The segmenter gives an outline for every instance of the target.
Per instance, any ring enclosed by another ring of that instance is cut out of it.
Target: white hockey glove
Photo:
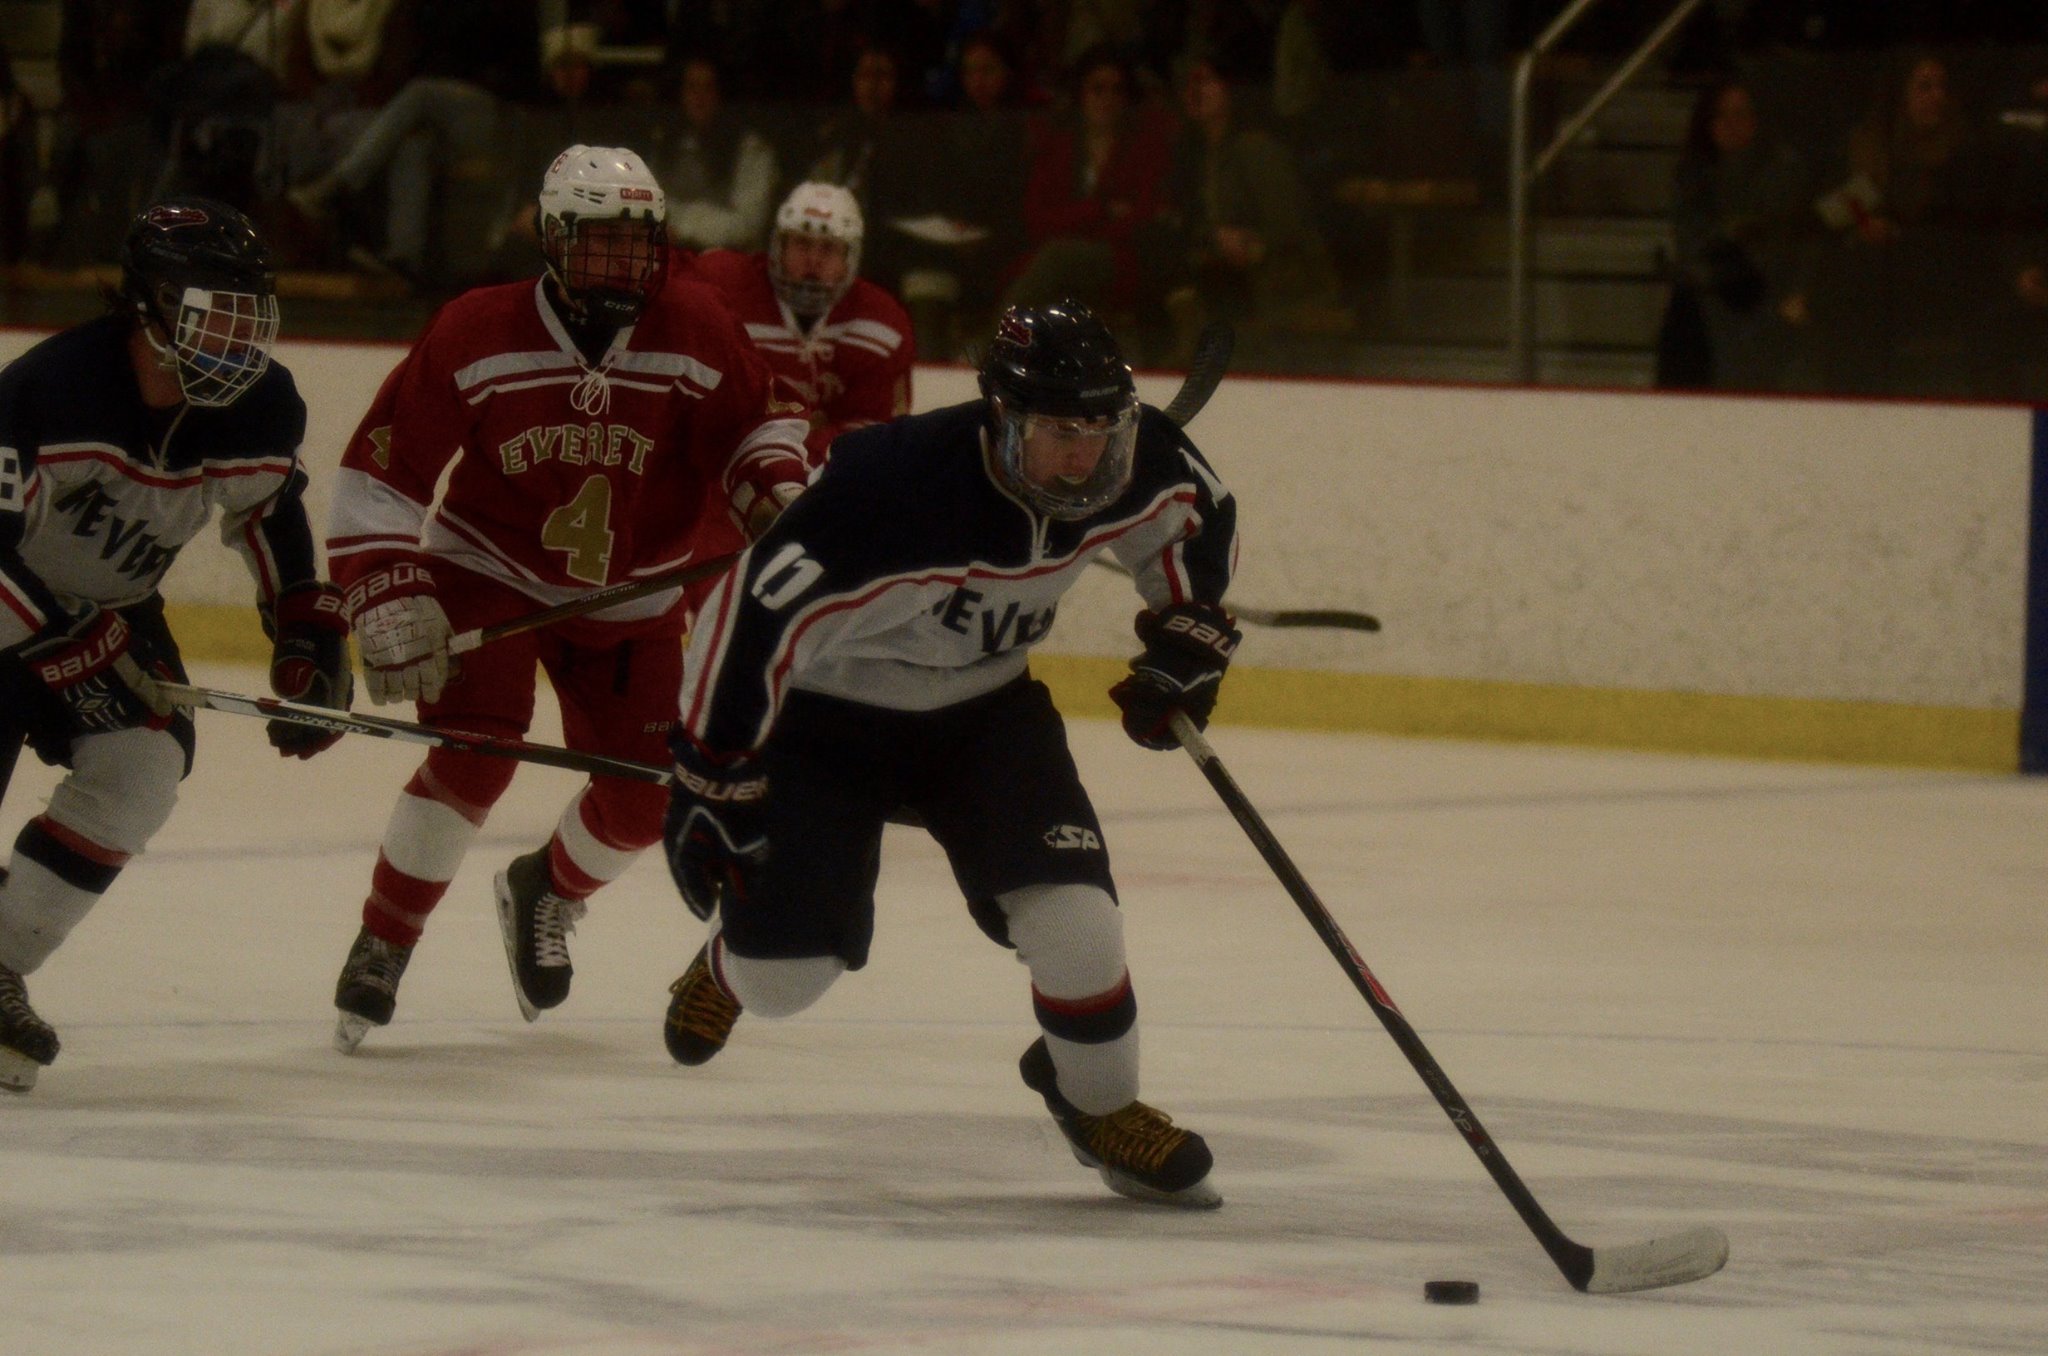
[[[733,518],[749,542],[758,540],[806,486],[801,482],[783,480],[759,486],[743,481],[736,488],[732,498]]]
[[[375,703],[384,704],[400,701],[438,702],[449,674],[451,626],[432,591],[433,581],[425,567],[407,563],[373,573],[357,583],[349,592],[350,615],[368,692]]]

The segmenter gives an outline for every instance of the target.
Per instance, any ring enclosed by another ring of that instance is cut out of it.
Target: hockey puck
[[[1480,1285],[1474,1280],[1432,1280],[1425,1283],[1424,1296],[1427,1301],[1439,1304],[1463,1305],[1478,1303]]]

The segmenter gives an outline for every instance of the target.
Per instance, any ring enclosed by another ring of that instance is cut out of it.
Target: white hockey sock
[[[1139,1050],[1135,1000],[1127,973],[1120,912],[1106,891],[1085,885],[1030,886],[997,897],[1020,961],[1031,971],[1034,1012],[1045,1035],[1063,1096],[1082,1111],[1098,1115],[1119,1109],[1138,1098]]]

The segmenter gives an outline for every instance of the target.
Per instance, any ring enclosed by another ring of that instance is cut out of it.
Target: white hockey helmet
[[[856,197],[844,186],[812,180],[798,185],[778,208],[768,257],[771,282],[779,299],[797,315],[821,315],[827,312],[852,285],[858,273],[865,223]],[[787,276],[783,264],[784,238],[791,235],[819,237],[842,242],[846,249],[846,266],[839,280],[831,283]]]
[[[537,207],[539,233],[547,267],[565,301],[581,320],[619,325],[632,324],[659,287],[665,253],[665,194],[642,158],[630,149],[575,144],[558,155],[544,174]],[[605,222],[627,222],[638,230],[605,232],[602,241],[593,236],[577,249],[579,233],[588,225]]]

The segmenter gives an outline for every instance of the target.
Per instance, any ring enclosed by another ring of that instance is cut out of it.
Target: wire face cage
[[[274,295],[210,290],[188,286],[180,299],[171,347],[183,395],[193,405],[218,407],[230,404],[259,380],[270,364],[280,325],[279,303]]]

